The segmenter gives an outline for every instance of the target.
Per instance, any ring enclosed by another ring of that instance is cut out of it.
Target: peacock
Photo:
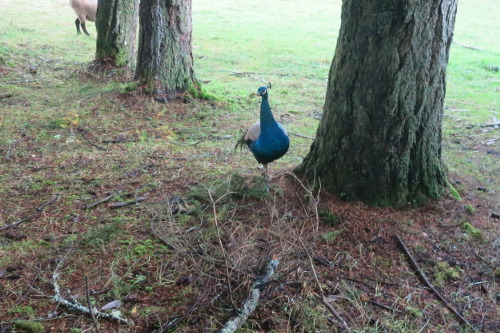
[[[260,108],[260,121],[253,124],[242,137],[238,141],[235,148],[239,146],[242,150],[244,144],[246,144],[258,162],[263,165],[264,177],[269,187],[268,163],[272,162],[285,155],[289,148],[290,141],[286,130],[280,123],[275,120],[270,107],[268,96],[268,87],[259,87],[256,96],[262,96]]]

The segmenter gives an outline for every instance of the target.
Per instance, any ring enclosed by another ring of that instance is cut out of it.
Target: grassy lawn
[[[500,9],[495,0],[460,0],[450,59],[444,123],[443,154],[460,201],[450,194],[426,207],[396,211],[343,202],[319,189],[318,184],[303,184],[289,173],[309,151],[322,111],[328,75],[340,23],[340,1],[275,1],[261,3],[239,0],[193,1],[195,73],[205,89],[219,97],[216,102],[155,103],[150,98],[127,92],[127,81],[119,70],[95,73],[92,68],[96,33],[93,23],[87,24],[91,36],[76,35],[75,16],[66,0],[0,0],[0,243],[0,332],[83,332],[95,329],[91,318],[54,300],[54,294],[87,306],[87,294],[96,309],[119,299],[118,315],[134,323],[130,325],[100,318],[101,332],[150,332],[165,325],[178,332],[217,332],[244,302],[252,285],[272,256],[281,260],[273,281],[264,288],[261,303],[240,332],[324,332],[341,331],[330,311],[313,295],[322,294],[355,332],[470,332],[422,284],[392,237],[397,233],[405,240],[423,271],[449,302],[481,332],[498,331],[499,232],[500,194],[499,131],[490,124],[500,117],[500,46],[498,39]],[[266,193],[255,161],[249,152],[234,152],[234,144],[243,131],[258,119],[259,101],[249,95],[271,82],[270,101],[274,113],[291,134],[291,151],[269,167],[275,192]]]

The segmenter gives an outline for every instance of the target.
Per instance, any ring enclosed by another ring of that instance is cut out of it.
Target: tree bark
[[[310,177],[319,176],[323,187],[347,200],[360,200],[372,205],[401,207],[409,203],[422,204],[430,198],[439,198],[447,182],[445,168],[441,154],[443,104],[445,95],[446,71],[456,12],[457,0],[426,1],[422,0],[355,0],[344,0],[342,10],[342,23],[335,53],[330,70],[323,116],[310,152],[296,171]]]
[[[96,49],[96,61],[118,67],[128,66],[131,67],[135,62],[135,45],[139,7],[139,0],[108,0],[99,2],[96,21],[97,36]]]
[[[195,80],[193,67],[192,44],[192,19],[191,0],[142,0],[140,6],[140,26],[138,60],[136,71],[136,78],[144,87],[146,93],[153,94],[157,97],[163,97],[167,99],[174,98],[180,93],[186,92]]]

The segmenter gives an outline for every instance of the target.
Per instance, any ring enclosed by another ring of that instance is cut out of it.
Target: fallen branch
[[[314,293],[314,295],[332,314],[336,319],[336,320],[340,322],[346,331],[351,332],[351,330],[350,328],[345,321],[329,303],[325,300],[325,298],[316,293]]]
[[[87,305],[89,309],[92,309],[92,311],[90,311],[91,317],[95,328],[95,332],[98,333],[100,333],[100,328],[99,323],[96,318],[93,311],[91,301],[89,284],[88,277],[85,278],[86,282],[86,295]]]
[[[203,153],[205,154],[194,155],[185,157],[181,156],[160,156],[162,155],[156,156],[151,156],[148,158],[155,159],[163,159],[182,160],[192,160],[200,158],[202,158],[215,155],[214,153]]]
[[[476,331],[475,327],[465,318],[447,302],[441,294],[437,290],[429,281],[425,274],[420,268],[402,239],[398,235],[394,235],[396,240],[409,260],[414,269],[415,269],[425,285],[429,288],[444,305],[455,315],[459,318],[461,322],[467,325],[475,331]]]
[[[111,313],[112,314],[101,312],[96,309],[92,309],[81,304],[75,299],[70,300],[66,300],[60,293],[60,288],[57,282],[59,275],[58,271],[64,262],[64,258],[61,258],[53,273],[52,279],[53,281],[54,294],[53,298],[55,302],[79,312],[89,315],[93,312],[94,315],[102,318],[116,321],[123,324],[132,325],[133,322],[123,318],[118,315]]]
[[[36,211],[40,211],[44,209],[44,208],[58,200],[60,196],[57,194],[58,195],[54,195],[48,202],[44,203],[37,208],[36,207]]]
[[[402,311],[390,307],[380,303],[372,299],[370,299],[369,302],[370,303],[374,305],[378,306],[386,310],[393,312],[402,313]]]
[[[336,266],[336,263],[328,261],[326,258],[316,256],[312,258],[314,263],[318,264],[319,265],[327,266],[328,267],[332,267]]]
[[[24,218],[22,218],[15,222],[1,228],[0,227],[0,231],[6,230],[17,226],[24,222],[32,217],[32,215],[29,216]]]
[[[85,209],[89,209],[94,207],[98,205],[106,202],[113,198],[116,195],[122,192],[123,191],[119,191],[106,197],[100,200],[90,204],[85,207]]]
[[[22,218],[15,222],[0,228],[0,231],[6,230],[18,226],[24,222],[31,219],[36,215],[32,214]],[[55,195],[47,202],[41,205],[35,209],[35,212],[39,212],[41,211],[47,206],[53,203],[59,199],[59,195]]]
[[[471,46],[458,42],[454,40],[453,43],[454,43],[461,46],[472,50],[479,51],[483,52],[485,50],[482,50],[482,49]]]
[[[91,145],[99,150],[103,151],[107,151],[109,150],[96,144],[91,141],[90,140],[86,135],[85,130],[83,128],[79,128],[78,130],[81,134],[84,139]]]
[[[247,298],[239,312],[239,315],[230,319],[224,326],[219,333],[230,333],[234,332],[247,320],[250,315],[256,308],[258,304],[262,290],[261,289],[267,285],[274,274],[277,268],[279,263],[279,259],[273,259],[267,264],[264,275],[255,282],[251,288],[249,297]]]
[[[158,214],[156,214],[151,218],[150,222],[150,226],[152,233],[156,236],[159,241],[170,249],[177,251],[179,250],[174,246],[171,244],[155,230],[154,224],[154,220],[158,217],[159,220]]]
[[[138,203],[146,199],[146,197],[142,196],[128,201],[116,203],[110,204],[109,203],[108,207],[113,208],[118,208],[133,204]]]
[[[315,140],[315,138],[307,136],[292,132],[289,132],[289,134],[294,135],[298,137],[299,137],[311,140]]]
[[[352,278],[345,276],[341,276],[341,279],[347,280],[361,284],[372,289],[376,290],[376,287],[375,287],[368,283],[357,279]]]
[[[316,298],[329,310],[336,319],[344,328],[347,332],[351,332],[350,328],[343,318],[339,315],[337,311],[331,306],[325,298],[322,286],[319,280],[314,266],[313,259],[310,254],[304,243],[300,237],[299,240],[309,260],[310,266],[312,270],[314,278],[316,282],[318,289],[321,294],[313,293]]]

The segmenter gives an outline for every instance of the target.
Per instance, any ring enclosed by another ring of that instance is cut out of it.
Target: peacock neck
[[[262,96],[262,98],[260,112],[260,120],[261,126],[271,126],[276,123],[276,122],[271,111],[271,110],[268,99],[268,95],[266,94]]]

